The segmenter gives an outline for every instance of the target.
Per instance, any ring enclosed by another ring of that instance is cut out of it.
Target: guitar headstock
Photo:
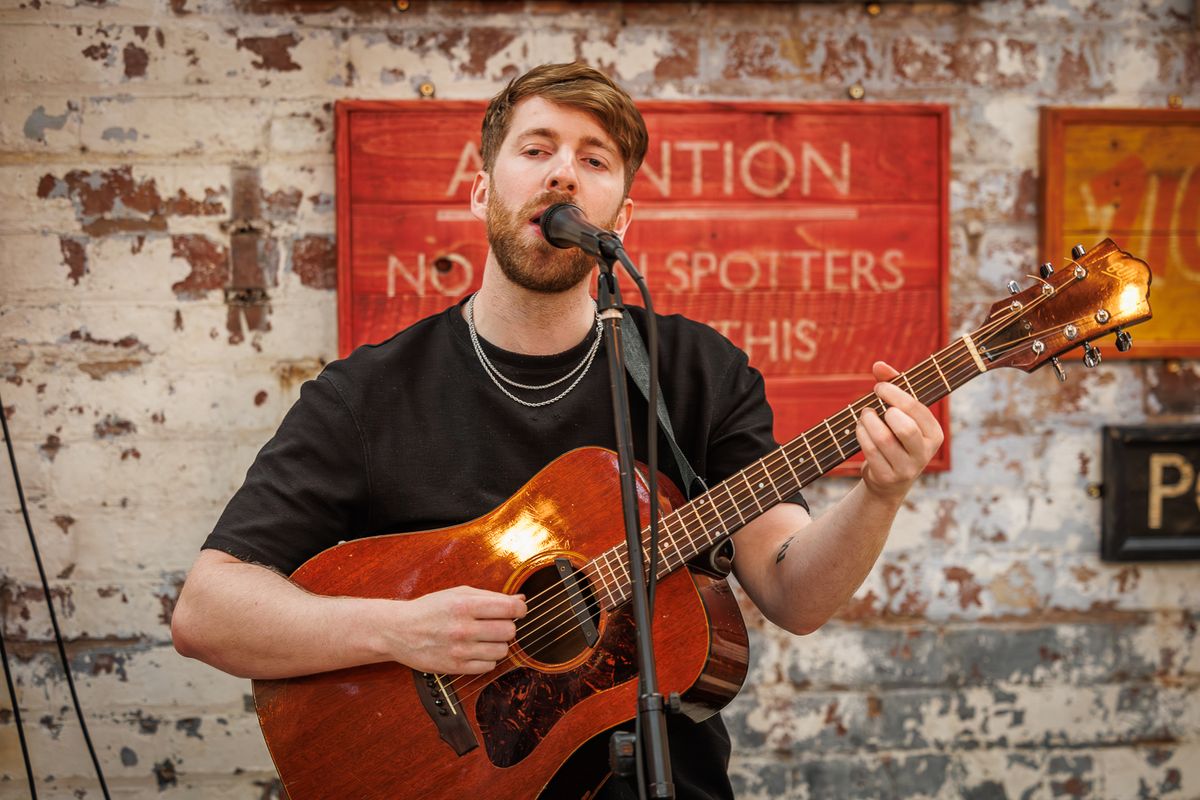
[[[1100,353],[1090,342],[1115,330],[1117,350],[1124,352],[1132,347],[1132,338],[1123,328],[1151,319],[1151,311],[1148,300],[1151,273],[1147,263],[1119,249],[1111,239],[1106,239],[1088,252],[1077,244],[1070,257],[1056,270],[1049,264],[1042,265],[1039,276],[1030,276],[1035,283],[1021,291],[1015,281],[1008,284],[1013,296],[992,306],[984,324],[971,336],[989,367],[1007,366],[1031,372],[1052,360],[1061,380],[1065,377],[1056,357],[1076,347],[1084,347],[1084,364],[1094,366],[1100,362]]]

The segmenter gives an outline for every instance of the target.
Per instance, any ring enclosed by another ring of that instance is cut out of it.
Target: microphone
[[[545,240],[557,248],[566,249],[577,247],[592,256],[610,262],[616,259],[618,251],[624,250],[620,238],[614,233],[599,227],[588,221],[581,209],[576,205],[569,203],[558,203],[547,208],[540,217],[540,229]]]

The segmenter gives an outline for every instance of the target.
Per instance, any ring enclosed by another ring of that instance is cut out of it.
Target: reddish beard
[[[522,288],[541,293],[559,293],[571,289],[587,278],[595,266],[595,259],[577,248],[565,249],[556,248],[539,236],[530,236],[528,229],[531,219],[547,206],[561,202],[572,202],[573,198],[564,192],[547,192],[528,202],[515,212],[503,204],[496,192],[491,192],[488,197],[486,219],[488,242],[503,273],[511,281]],[[605,223],[596,223],[610,229],[614,224],[620,208]]]

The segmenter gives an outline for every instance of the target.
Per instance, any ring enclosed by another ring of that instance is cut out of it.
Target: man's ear
[[[628,196],[623,199],[621,208],[617,216],[613,231],[619,236],[623,238],[625,233],[632,221],[634,204],[632,200]]]
[[[482,221],[486,220],[487,199],[490,186],[490,176],[485,172],[481,170],[476,174],[471,191],[471,213],[478,219]]]

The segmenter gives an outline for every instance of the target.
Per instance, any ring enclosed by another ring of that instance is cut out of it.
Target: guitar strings
[[[559,641],[566,636],[578,634],[578,630],[573,626],[571,617],[560,616],[558,612],[570,610],[571,599],[559,584],[542,592],[531,599],[530,609],[537,612],[528,619],[542,624],[548,622],[551,627],[551,631],[546,631],[547,625],[543,624],[525,635],[550,634],[564,622],[568,623],[567,629],[546,642],[545,636],[522,645],[526,650],[546,647]],[[932,380],[938,366],[942,367],[943,373],[947,371],[957,380],[969,374],[978,368],[970,354],[964,355],[960,354],[942,366],[936,362],[937,355],[944,355],[961,341],[961,337],[925,360],[932,363],[934,368],[924,367],[913,372],[911,378],[904,372],[891,379],[891,383],[904,376],[913,394],[918,399],[928,389],[937,386],[938,380]],[[724,481],[716,487],[695,500],[677,508],[662,517],[659,524],[665,529],[669,526],[672,516],[681,521],[682,510],[690,507],[703,527],[707,527],[694,504],[705,497],[709,497],[710,506],[716,511],[724,529],[730,527],[723,524],[725,514],[731,504],[741,519],[745,520],[740,509],[742,503],[748,495],[753,497],[761,512],[761,506],[752,490],[748,492],[738,489],[736,495],[725,485],[744,472],[744,469]],[[986,324],[974,332],[974,336],[985,337],[982,341],[990,341],[990,337],[999,329],[1006,327],[1035,308],[1053,295],[1044,294],[1027,306]],[[626,545],[622,544],[601,553],[589,562],[605,587],[613,595],[608,582],[600,572],[599,559],[604,556],[606,563],[609,552],[618,551],[617,563],[621,568],[622,576],[628,575],[624,562],[620,560],[619,553]],[[459,676],[448,683],[452,688],[464,678],[469,679],[460,687],[468,700],[475,695],[465,694],[473,684],[490,674],[493,670],[478,676]],[[825,447],[815,459],[818,473],[805,481],[804,485],[824,473],[819,464],[826,455],[832,455],[835,450],[844,456],[844,450],[838,447],[835,436],[834,448]],[[785,445],[773,451],[757,462],[765,466],[767,462],[782,459],[787,463],[787,456],[784,450]],[[1043,335],[1051,328],[1008,343],[997,352],[1003,353],[1016,349],[1021,343],[1039,335]],[[711,498],[712,492],[720,486],[726,486],[726,493],[729,497],[728,501],[715,502]],[[589,613],[600,613],[600,603],[594,594],[592,600],[582,598]],[[665,576],[687,561],[681,556],[679,565],[671,567],[664,556],[663,563]],[[512,650],[517,645],[515,641],[508,646],[509,653],[500,661],[505,662],[512,660]],[[610,566],[610,573],[618,586],[625,582],[625,577],[619,578]],[[853,450],[852,455],[860,450],[855,442],[847,442],[847,446]],[[668,538],[671,544],[676,545],[675,538],[668,530]],[[921,387],[913,390],[912,383],[915,378]],[[853,408],[853,402],[837,416]],[[688,543],[694,543],[691,534],[687,534]],[[1073,321],[1078,322],[1087,319],[1086,315]],[[869,398],[863,408],[874,403]],[[1061,330],[1070,322],[1056,327]],[[748,480],[743,474],[743,481],[749,486]],[[541,604],[536,604],[536,600],[544,600]],[[687,528],[683,525],[682,532],[686,532]],[[552,597],[545,597],[550,594],[556,594]]]
[[[565,603],[568,607],[570,603],[570,598],[565,596],[565,592],[561,591],[561,587],[554,587],[560,589],[558,596],[552,599],[555,601],[553,606],[547,607],[547,601],[536,606],[537,613],[530,619],[537,620],[540,615],[544,619],[551,617],[546,611],[552,611],[561,610]],[[1010,314],[984,326],[974,333],[978,336],[981,335],[990,336],[991,332],[987,331],[988,327],[994,329],[1008,325],[1017,318],[1030,310],[1041,302],[1037,302],[1022,310],[1017,314]],[[972,365],[973,359],[968,356],[961,356],[953,361],[947,362],[944,368],[950,370],[956,381],[965,374],[960,369],[961,366],[965,366],[968,373],[973,372],[975,367]],[[915,396],[920,397],[926,389],[936,386],[937,382],[932,380],[933,373],[927,367],[912,373],[913,378],[922,384],[920,389],[913,390]],[[543,647],[561,640],[564,636],[568,636],[578,632],[573,627],[569,627],[564,632],[560,633],[547,643],[544,638],[531,642],[531,646]],[[739,490],[739,496],[735,496],[729,491],[727,486],[727,494],[729,494],[735,508],[738,512],[740,517],[744,519],[740,512],[740,504],[744,500],[746,495]],[[786,459],[786,454],[781,447],[766,456],[760,463],[765,463],[769,460],[777,460],[781,458]],[[679,517],[685,505],[665,516],[659,523],[665,528],[669,524],[668,517],[672,515]],[[710,499],[710,504],[717,512],[723,521],[724,511],[728,510],[725,502],[720,506]],[[936,369],[936,356],[944,353],[955,345],[953,343],[926,360],[933,362]],[[589,612],[594,611],[598,611],[599,602],[586,601]],[[817,457],[818,462],[826,455],[832,455],[833,450],[827,448],[822,451],[821,456]],[[598,574],[600,567],[598,561],[600,557],[598,557],[588,564],[595,567],[595,570]],[[550,588],[534,598],[535,601],[542,598],[554,590]],[[665,575],[678,567],[672,567],[667,563],[663,563],[666,568]],[[700,517],[697,509],[693,507],[693,511],[703,527],[704,522]],[[535,628],[533,632],[534,634],[544,631],[545,625],[540,628]],[[812,477],[814,479],[824,472],[817,463],[818,475]],[[618,550],[621,548],[610,548],[610,551],[601,554],[607,560],[608,553],[612,550]],[[618,564],[622,566],[622,573],[627,574],[623,563],[618,559]],[[608,581],[600,575],[602,583],[608,588]],[[462,687],[464,691],[474,682],[470,681]],[[672,539],[671,544],[675,544],[673,536],[668,532],[668,538]],[[507,654],[503,661],[508,661],[512,658]],[[614,579],[618,576],[612,572],[610,566],[610,573]],[[693,541],[690,533],[687,537],[688,541]],[[513,649],[515,642],[509,645],[509,650]],[[450,682],[452,686],[462,678]],[[1013,349],[1014,345],[1010,343],[1008,350]],[[551,620],[552,623],[556,621],[561,622],[561,617],[557,620]],[[854,404],[851,404],[847,409],[852,409]],[[835,444],[835,449],[839,449],[840,454],[842,451]],[[902,373],[903,376],[907,376],[907,373]],[[731,478],[722,483],[727,483]],[[681,558],[681,564],[685,561]],[[850,447],[855,448],[851,443]],[[930,379],[927,384],[926,379]],[[910,383],[910,389],[912,389],[911,382]],[[663,562],[667,562],[666,557]],[[570,623],[570,618],[566,620]],[[902,377],[899,374],[897,378]],[[545,599],[549,601],[550,597]],[[857,452],[857,448],[853,451]],[[723,525],[723,528],[728,527]],[[757,498],[755,498],[757,504]]]

